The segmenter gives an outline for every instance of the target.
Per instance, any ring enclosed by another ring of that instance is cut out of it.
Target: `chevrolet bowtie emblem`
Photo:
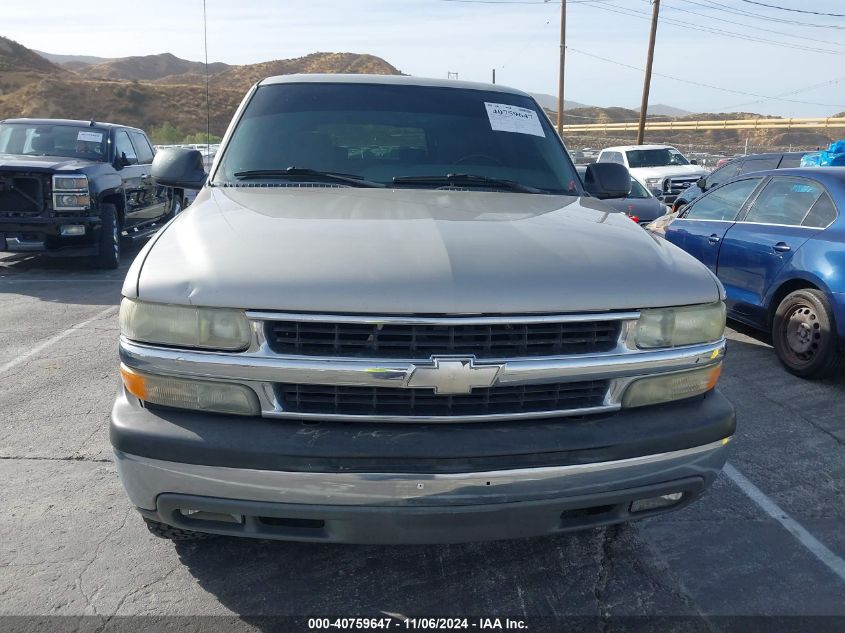
[[[433,388],[436,394],[470,394],[473,388],[489,388],[494,384],[503,365],[475,365],[474,358],[440,358],[434,357],[432,361],[434,365],[412,366],[408,380],[407,386],[413,388]]]

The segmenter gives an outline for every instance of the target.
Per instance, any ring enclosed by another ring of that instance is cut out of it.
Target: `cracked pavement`
[[[613,630],[613,615],[704,615],[702,631],[720,630],[719,615],[845,615],[845,584],[723,475],[701,501],[677,513],[640,522],[549,538],[443,546],[351,546],[224,539],[175,544],[151,536],[123,493],[111,459],[107,422],[117,383],[117,313],[89,323],[0,374],[0,610],[0,615],[101,615],[97,628],[107,630],[111,617],[130,615],[305,615],[376,616],[387,612],[412,616],[600,616],[605,629]],[[845,558],[845,378],[811,384],[784,373],[764,338],[743,329],[732,330],[721,388],[737,407],[740,428],[729,459],[736,468],[837,555]],[[0,367],[117,302],[128,261],[119,272],[99,273],[79,263],[0,254]]]

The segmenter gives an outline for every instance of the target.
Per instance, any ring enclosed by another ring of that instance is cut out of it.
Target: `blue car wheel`
[[[806,378],[823,378],[837,373],[845,364],[845,355],[838,354],[836,331],[833,314],[826,296],[823,292],[813,289],[803,289],[791,293],[785,297],[778,307],[774,319],[772,334],[773,344],[777,355],[788,371],[798,376]]]

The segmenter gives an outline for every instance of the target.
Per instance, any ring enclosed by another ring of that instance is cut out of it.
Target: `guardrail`
[[[707,130],[743,130],[766,129],[785,129],[792,130],[845,128],[845,117],[830,117],[826,118],[804,118],[770,119],[762,118],[748,119],[697,121],[658,121],[646,122],[645,131],[684,131]],[[639,128],[637,122],[563,125],[563,132],[588,132],[605,131],[609,132],[630,131],[635,131]]]

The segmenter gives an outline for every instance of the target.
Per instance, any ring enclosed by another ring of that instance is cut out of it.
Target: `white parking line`
[[[0,374],[5,372],[60,341],[71,334],[85,327],[95,321],[109,315],[117,310],[119,306],[110,306],[89,319],[75,325],[40,343],[25,353],[0,366]]]
[[[834,553],[795,520],[730,464],[725,464],[724,469],[725,474],[759,507],[770,516],[776,520],[821,562],[845,582],[845,561]]]

